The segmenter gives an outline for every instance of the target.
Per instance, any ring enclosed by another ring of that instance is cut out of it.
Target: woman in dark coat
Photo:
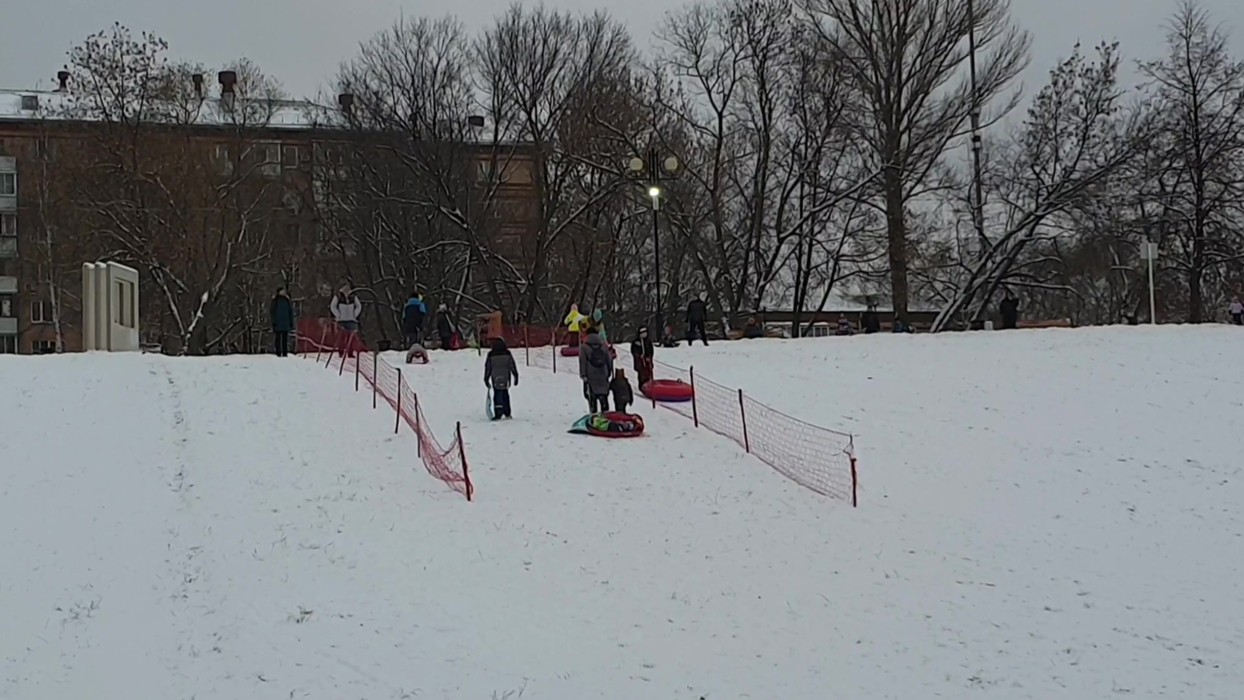
[[[652,380],[654,372],[654,345],[648,334],[648,328],[640,327],[630,349],[633,358],[634,368],[637,374],[638,385],[641,389],[647,383]]]
[[[275,352],[278,357],[288,357],[289,343],[289,337],[295,326],[295,317],[292,302],[288,296],[285,288],[279,288],[271,304],[271,320],[275,341]]]

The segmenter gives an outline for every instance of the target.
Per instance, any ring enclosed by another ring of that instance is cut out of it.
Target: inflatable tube
[[[641,386],[641,392],[647,397],[654,400],[664,402],[687,402],[693,398],[694,390],[691,385],[680,380],[669,380],[655,379]]]
[[[608,438],[625,438],[642,436],[644,429],[644,423],[641,416],[613,411],[584,416],[580,419],[570,428],[569,432]]]

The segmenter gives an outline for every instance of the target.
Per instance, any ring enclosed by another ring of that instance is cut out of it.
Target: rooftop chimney
[[[202,99],[203,95],[204,76],[200,73],[194,73],[191,77],[195,93],[197,98]]]
[[[351,93],[342,93],[337,96],[338,103],[343,112],[348,114],[351,112],[354,102],[354,95]]]
[[[57,72],[57,79],[59,84],[58,91],[62,92],[66,92],[68,88],[68,82],[71,74],[66,70],[63,69]]]
[[[218,81],[220,85],[222,106],[226,109],[233,109],[235,95],[234,88],[237,81],[237,75],[235,71],[228,70],[218,72]]]

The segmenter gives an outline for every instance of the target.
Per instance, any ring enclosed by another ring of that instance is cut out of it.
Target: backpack
[[[591,366],[599,368],[608,366],[608,357],[602,345],[593,345],[588,356],[588,361]]]

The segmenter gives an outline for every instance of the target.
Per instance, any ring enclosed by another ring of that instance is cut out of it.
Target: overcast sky
[[[89,34],[119,21],[136,31],[147,30],[168,39],[173,57],[198,61],[212,67],[241,56],[249,57],[281,82],[293,97],[311,96],[327,85],[339,62],[353,53],[359,42],[392,23],[400,13],[442,15],[454,12],[472,29],[485,26],[509,4],[509,0],[215,0],[0,0],[0,88],[50,87],[56,71],[65,63],[65,52]],[[1015,21],[1034,35],[1032,65],[1024,76],[1025,87],[1034,88],[1042,82],[1049,68],[1079,40],[1089,46],[1103,39],[1118,39],[1129,64],[1136,59],[1160,56],[1166,18],[1177,8],[1177,0],[1012,0]],[[629,25],[643,47],[672,1],[639,0],[623,3],[594,3],[587,0],[557,0],[547,4],[569,8],[613,7],[612,14]],[[1244,59],[1244,0],[1200,0],[1219,21],[1232,30],[1234,50]]]

